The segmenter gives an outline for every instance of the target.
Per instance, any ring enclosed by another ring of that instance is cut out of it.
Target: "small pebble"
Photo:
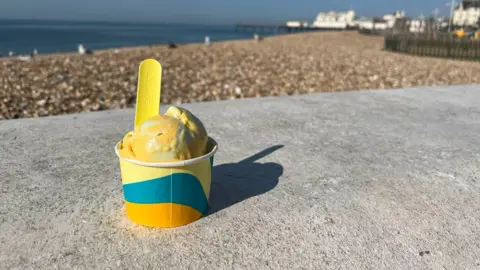
[[[241,88],[237,87],[235,87],[235,94],[237,95],[241,95],[242,93],[242,92]]]
[[[428,251],[420,251],[419,254],[420,256],[429,255],[430,253],[430,251],[426,250]]]

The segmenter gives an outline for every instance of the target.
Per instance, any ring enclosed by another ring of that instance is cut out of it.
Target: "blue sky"
[[[445,5],[449,0],[303,0],[239,0],[235,1],[227,0],[0,0],[0,18],[60,19],[87,20],[174,22],[215,24],[246,23],[282,23],[286,20],[292,19],[313,20],[317,12],[324,10],[344,10],[350,7],[354,8],[358,15],[377,16],[400,9],[405,10],[408,16],[430,15],[435,8],[439,8],[441,14],[448,14],[449,8]]]

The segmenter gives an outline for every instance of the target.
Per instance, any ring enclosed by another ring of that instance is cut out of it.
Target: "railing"
[[[384,49],[390,51],[404,53],[421,56],[440,57],[476,61],[480,61],[480,40],[475,40],[468,38],[455,38],[448,34],[444,33],[431,33],[427,34],[389,34],[385,36]]]

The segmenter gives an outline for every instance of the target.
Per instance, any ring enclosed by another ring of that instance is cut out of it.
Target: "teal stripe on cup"
[[[183,173],[174,173],[174,174],[149,180],[135,183],[131,183],[123,185],[125,200],[132,203],[144,204],[167,203],[175,203],[190,206],[203,214],[206,210],[208,206],[208,201],[202,186],[199,180],[191,174]]]

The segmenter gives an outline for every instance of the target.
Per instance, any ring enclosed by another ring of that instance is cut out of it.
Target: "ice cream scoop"
[[[134,130],[126,135],[120,144],[119,148],[121,157],[138,160],[144,162],[171,162],[190,159],[201,156],[205,154],[208,136],[202,122],[190,112],[182,107],[171,106],[164,115],[157,115],[149,118],[136,126]]]
[[[175,106],[171,106],[164,115],[170,116],[179,120],[180,120],[190,133],[193,138],[194,138],[189,148],[192,158],[200,156],[205,154],[208,139],[208,135],[204,126],[202,122],[194,115],[189,111],[183,108]]]

